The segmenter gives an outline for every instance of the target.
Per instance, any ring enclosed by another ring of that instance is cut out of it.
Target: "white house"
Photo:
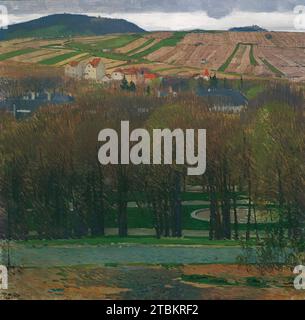
[[[122,81],[124,79],[124,75],[125,76],[123,72],[116,70],[118,71],[114,71],[111,75],[112,80],[117,81]]]
[[[77,79],[81,79],[83,75],[83,73],[85,69],[85,65],[83,62],[77,61],[72,61],[66,65],[65,68],[65,74],[68,78],[69,77]]]
[[[88,62],[85,68],[84,73],[84,78],[87,80],[102,81],[106,74],[106,70],[105,67],[100,58],[94,58],[94,59]]]
[[[102,82],[106,83],[110,83],[112,80],[111,75],[107,74],[103,77]]]

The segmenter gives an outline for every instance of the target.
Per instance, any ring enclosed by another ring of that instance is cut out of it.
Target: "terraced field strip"
[[[168,59],[170,59],[178,50],[178,49],[174,47],[170,47],[166,46],[168,47],[163,47],[151,53],[147,56],[146,57],[148,60],[158,62],[163,62],[168,64]],[[182,54],[184,54],[183,51]]]
[[[12,51],[6,53],[0,54],[0,61],[2,61],[18,56],[33,52],[38,50],[39,49],[30,48],[27,48],[23,49]]]
[[[256,46],[254,47],[253,48],[253,53],[258,64],[254,69],[254,74],[258,76],[265,76],[269,77],[273,76],[273,72],[267,67],[261,59],[262,58],[259,58],[264,56],[264,51],[263,53],[262,47]]]
[[[254,48],[253,46],[255,45],[251,44],[250,55],[250,62],[252,66],[257,66],[259,65],[255,58],[254,53]]]
[[[117,49],[116,51],[120,53],[128,54],[128,53],[133,51],[142,46],[147,42],[147,39],[141,37],[131,42],[124,46]]]
[[[106,68],[110,68],[109,69],[113,68],[117,68],[121,66],[126,65],[126,62],[124,61],[120,61],[116,60],[116,61],[111,62],[107,64],[106,63]]]
[[[67,59],[59,62],[60,63],[56,63],[55,66],[63,66],[67,64],[72,61],[80,61],[84,59],[85,57],[89,57],[91,55],[87,53],[80,53],[80,54]]]
[[[88,60],[94,58],[88,53],[84,53],[84,55],[74,58],[72,60],[80,62],[81,61],[88,59]]]
[[[192,50],[191,54],[188,54],[185,60],[185,65],[190,66],[202,67],[203,65],[202,61],[205,61],[204,65],[205,64],[209,64],[212,60],[216,53],[219,48],[219,46],[215,51],[214,47],[210,46],[199,45],[197,46],[187,45],[192,48]]]
[[[139,46],[125,53],[128,55],[130,55],[143,51],[141,50],[145,50],[149,48],[151,44],[156,43],[156,40],[153,38],[148,39],[148,40],[144,38],[144,42]]]
[[[180,45],[180,44],[176,46],[176,47],[173,51],[173,52],[169,54],[169,55],[165,60],[165,62],[172,64],[176,64],[181,66],[185,65],[194,52],[194,48],[193,46],[185,45]]]
[[[125,64],[127,67],[127,64],[129,68],[148,68],[154,72],[157,73],[159,73],[158,69],[178,68],[175,66],[163,63],[156,62],[144,63],[138,63],[134,62],[136,63],[129,63]]]
[[[73,42],[77,42],[89,44],[92,43],[96,43],[98,41],[108,40],[113,39],[119,37],[116,35],[101,35],[103,36],[99,36],[81,37],[75,37],[73,38]]]
[[[32,58],[30,62],[35,63],[39,63],[44,60],[50,59],[57,56],[71,52],[72,51],[62,50],[53,50],[53,51],[46,55],[36,56],[38,57]]]
[[[184,38],[187,33],[185,32],[175,32],[173,35],[168,38],[163,39],[154,45],[147,49],[136,54],[131,56],[132,58],[136,59],[144,57],[164,47],[174,47]]]
[[[102,49],[116,49],[124,47],[133,42],[139,39],[141,36],[137,34],[132,34],[134,35],[127,34],[129,35],[124,35],[109,39],[100,41],[95,43],[95,48]]]
[[[161,75],[171,75],[169,76],[188,75],[193,74],[199,72],[200,70],[195,68],[180,66],[182,67],[176,66],[176,67],[169,68],[171,67],[161,69],[154,71]]]
[[[16,46],[5,44],[7,43],[1,43],[1,40],[0,43],[0,54],[8,53],[11,52],[24,49],[25,48],[26,48],[25,46],[21,45],[16,45]],[[33,48],[35,47],[30,47]]]
[[[251,46],[247,45],[243,45],[244,51],[239,61],[239,64],[235,71],[238,73],[242,74],[245,73],[251,73],[251,71],[253,68],[251,64],[250,57]]]
[[[223,72],[225,72],[227,68],[228,68],[232,61],[239,49],[240,45],[241,44],[237,44],[234,50],[227,60],[225,62],[218,70],[218,71]]]
[[[166,67],[158,68],[151,70],[154,72],[164,72],[174,70],[178,69],[177,68],[176,66],[172,66],[170,67]]]
[[[280,77],[283,76],[285,76],[285,74],[278,69],[268,61],[264,58],[261,58],[261,60],[269,69],[271,71],[276,75]]]
[[[47,59],[41,61],[38,63],[45,65],[55,65],[70,58],[77,56],[81,53],[79,52],[72,51],[74,52],[70,52],[60,55]]]
[[[54,50],[42,49],[43,50],[39,50],[35,51],[20,55],[10,58],[11,61],[17,61],[18,58],[20,61],[20,58],[24,60],[30,59],[34,57],[36,57],[46,55],[51,53],[55,51]]]
[[[22,39],[15,39],[6,41],[4,41],[8,44],[15,46],[21,44],[29,43],[30,41],[32,44],[33,40],[36,40],[33,38],[24,38]]]
[[[161,39],[154,39],[154,41],[153,41],[144,47],[142,48],[140,48],[131,54],[134,54],[140,53],[146,50],[147,50],[161,41]],[[130,56],[130,53],[128,53],[129,54]]]
[[[38,63],[43,60],[49,59],[53,57],[58,56],[61,54],[66,53],[71,51],[61,50],[49,50],[43,49],[45,50],[40,50],[33,52],[29,54],[19,56],[9,59],[10,61],[14,61],[28,63]]]

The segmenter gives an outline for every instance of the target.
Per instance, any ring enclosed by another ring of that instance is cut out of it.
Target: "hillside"
[[[8,40],[18,38],[26,38],[30,37],[39,38],[55,38],[77,36],[94,36],[118,33],[140,33],[145,31],[134,24],[122,19],[115,19],[90,17],[85,15],[65,14],[55,14],[27,22],[12,25],[6,30],[0,30],[0,40]]]
[[[117,68],[128,68],[132,66],[146,67],[161,75],[182,76],[195,76],[207,69],[211,72],[217,72],[219,76],[235,76],[246,75],[251,77],[276,78],[284,78],[296,81],[305,81],[305,40],[304,33],[298,32],[245,32],[212,31],[180,32],[144,32],[122,33],[103,35],[62,37],[57,39],[39,39],[31,41],[24,39],[0,42],[0,62],[5,61],[5,65],[12,64],[17,62],[62,67],[74,60],[80,61],[95,57],[102,58],[109,74]]]

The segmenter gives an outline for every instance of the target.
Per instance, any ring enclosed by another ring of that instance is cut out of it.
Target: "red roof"
[[[209,69],[205,69],[204,74],[204,76],[209,77],[210,75],[209,71],[207,70]]]
[[[101,59],[99,58],[95,58],[89,62],[92,66],[93,67],[95,68],[98,67],[98,66],[101,61]]]
[[[157,78],[157,75],[155,74],[149,73],[145,73],[144,76],[145,80],[146,79],[152,80]]]
[[[78,66],[79,62],[77,61],[72,61],[68,64],[73,67],[74,67]]]
[[[139,72],[140,71],[136,68],[126,68],[128,69],[124,69],[123,72],[124,74],[129,75],[137,75]]]

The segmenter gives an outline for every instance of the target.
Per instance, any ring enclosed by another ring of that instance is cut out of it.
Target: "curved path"
[[[204,221],[210,221],[210,209],[204,208],[203,209],[199,209],[192,212],[191,215],[192,218],[197,220]],[[248,209],[244,208],[237,208],[238,220],[240,224],[245,224],[247,223],[248,215]],[[231,222],[234,223],[234,216],[232,211],[231,214]],[[251,218],[251,223],[255,223],[253,214],[252,213]],[[261,221],[259,215],[258,218],[258,222],[260,222]]]

